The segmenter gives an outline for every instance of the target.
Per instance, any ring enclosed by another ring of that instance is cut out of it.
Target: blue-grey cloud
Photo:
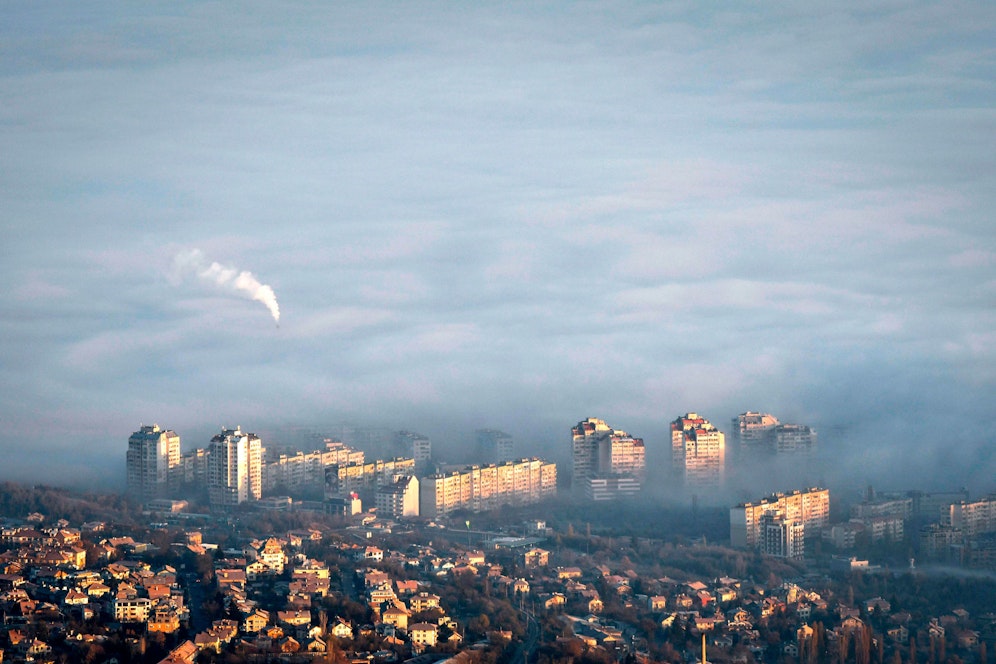
[[[665,463],[665,422],[694,409],[721,425],[748,407],[819,425],[849,424],[838,440],[841,476],[875,466],[904,469],[902,479],[929,479],[952,422],[973,424],[960,465],[993,442],[992,394],[996,383],[994,112],[994,8],[984,3],[839,3],[817,7],[714,8],[694,3],[506,5],[285,4],[259,1],[238,10],[195,3],[107,4],[84,11],[75,4],[8,3],[0,11],[0,142],[3,148],[0,289],[0,448],[113,459],[119,470],[125,438],[141,422],[157,421],[181,432],[185,446],[202,445],[219,424],[278,430],[283,423],[355,421],[423,430],[445,443],[483,425],[510,431],[525,446],[562,454],[571,423],[596,415],[647,439],[654,462]],[[221,266],[239,265],[279,287],[282,328],[263,323],[257,310],[212,289],[178,288],[171,280],[176,254],[194,246]]]

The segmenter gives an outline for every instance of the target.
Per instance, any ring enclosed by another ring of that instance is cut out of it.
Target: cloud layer
[[[27,450],[6,472],[45,475],[51,454],[68,452],[121,478],[126,435],[150,420],[179,430],[186,448],[204,444],[217,424],[239,424],[265,433],[296,422],[321,425],[344,421],[418,429],[454,445],[475,427],[494,426],[514,433],[521,451],[563,455],[570,425],[595,415],[648,440],[652,462],[666,463],[665,422],[694,409],[723,427],[734,413],[757,408],[836,432],[838,474],[862,481],[955,483],[968,468],[988,469],[996,378],[996,289],[994,32],[996,9],[985,3],[838,3],[820,8],[768,5],[741,11],[686,4],[451,6],[427,4],[294,5],[258,1],[239,11],[199,3],[107,4],[84,12],[76,5],[12,3],[0,10],[0,144],[4,152],[0,313],[0,453]],[[219,266],[247,266],[276,287],[285,315],[280,330],[222,290],[175,287],[174,256],[195,246]],[[950,478],[933,474],[941,456],[953,466]]]

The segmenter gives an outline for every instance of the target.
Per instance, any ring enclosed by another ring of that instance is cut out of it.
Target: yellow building
[[[172,602],[166,601],[159,601],[152,609],[149,615],[147,623],[147,630],[150,632],[157,632],[169,634],[177,632],[180,627],[180,618],[178,609]]]
[[[457,509],[468,509],[475,512],[491,510],[506,504],[520,505],[534,503],[556,494],[556,465],[536,458],[483,466],[471,466],[460,470],[429,476],[422,479],[421,488],[420,514],[431,518],[448,514]]]
[[[414,475],[416,462],[414,458],[399,457],[391,460],[377,460],[369,462],[359,463],[354,462],[333,464],[325,468],[325,497],[330,498],[345,495],[355,492],[363,492],[392,483],[396,477],[403,475]]]
[[[829,524],[829,489],[817,488],[811,488],[788,493],[777,493],[753,503],[745,503],[734,506],[730,511],[730,526],[731,546],[747,548],[760,546],[761,517],[768,512],[781,512],[786,520],[803,524],[805,537],[811,538],[819,536],[823,528]]]
[[[249,633],[257,633],[264,629],[269,624],[270,618],[269,612],[258,608],[253,610],[244,618],[242,626],[244,632]]]
[[[436,645],[438,636],[438,627],[430,623],[416,623],[409,628],[409,635],[413,645],[417,648],[431,647]]]
[[[996,496],[989,496],[985,499],[969,502],[961,502],[950,505],[945,516],[945,524],[961,530],[966,537],[972,537],[982,533],[992,532],[996,531]]]
[[[440,597],[432,593],[424,592],[420,592],[408,599],[408,609],[413,613],[417,613],[440,607]]]

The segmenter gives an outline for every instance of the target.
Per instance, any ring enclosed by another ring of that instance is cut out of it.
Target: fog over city
[[[348,425],[416,430],[432,438],[435,454],[461,457],[476,428],[497,428],[514,435],[517,453],[569,462],[571,425],[594,416],[645,440],[649,467],[669,467],[671,419],[694,410],[728,433],[732,416],[753,409],[819,430],[818,481],[856,487],[994,490],[996,408],[996,5],[990,2],[913,2],[719,5],[708,3],[184,3],[5,3],[0,9],[0,339],[0,479],[121,488],[127,439],[141,424],[156,423],[180,433],[184,450],[204,446],[219,427],[240,425],[274,443],[296,427],[327,429]]]

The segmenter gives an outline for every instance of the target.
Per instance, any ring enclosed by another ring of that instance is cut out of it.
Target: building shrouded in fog
[[[817,433],[813,428],[805,425],[781,423],[776,417],[770,414],[748,411],[732,419],[733,432],[737,453],[741,459],[754,458],[762,458],[770,454],[785,455],[806,455],[815,451],[817,444]]]
[[[798,424],[781,424],[774,428],[774,450],[777,455],[806,455],[814,453],[817,447],[817,433],[812,427]]]
[[[714,491],[722,487],[725,476],[725,435],[707,420],[696,413],[687,413],[670,423],[672,438],[672,461],[676,474],[683,480],[685,488],[695,491]]]
[[[756,449],[769,449],[772,431],[780,424],[778,419],[771,414],[748,411],[733,418],[732,423],[733,437],[738,451],[749,454],[749,450]]]
[[[985,498],[974,501],[964,501],[949,505],[944,521],[945,524],[961,530],[967,536],[974,536],[984,533],[996,532],[996,495],[990,495]]]
[[[364,452],[355,450],[341,442],[325,439],[325,450],[316,450],[306,453],[298,451],[292,454],[273,454],[273,450],[269,450],[263,465],[263,486],[265,493],[281,488],[285,491],[307,488],[321,488],[325,480],[325,469],[333,465],[363,464],[365,457]]]
[[[480,466],[474,465],[446,473],[439,473],[422,478],[420,488],[420,515],[432,518],[443,516],[459,509],[465,509],[476,512],[492,510],[504,505],[524,505],[538,502],[556,495],[557,485],[557,470],[555,464],[536,458]]]
[[[179,475],[181,457],[180,452],[180,438],[174,431],[161,429],[156,423],[150,426],[143,426],[129,437],[126,456],[127,490],[130,495],[138,500],[145,501],[166,496],[168,492],[181,479]]]
[[[325,498],[330,498],[356,492],[367,501],[374,500],[376,489],[393,483],[401,475],[416,475],[416,464],[413,458],[398,457],[394,459],[369,461],[361,463],[335,464],[325,467]]]
[[[481,461],[488,463],[500,463],[514,459],[513,444],[513,437],[501,431],[490,429],[480,429],[475,432],[477,437],[478,449]]]
[[[762,527],[763,517],[769,513],[779,514],[788,522],[798,522],[804,528],[804,536],[809,538],[818,537],[829,522],[829,490],[822,488],[810,488],[805,490],[788,493],[777,493],[756,502],[739,504],[730,509],[730,529],[731,547],[751,548],[761,546],[765,537]]]
[[[408,457],[413,458],[417,469],[421,473],[427,471],[431,465],[432,461],[432,449],[431,440],[427,437],[421,434],[409,431],[398,431],[395,436],[395,442],[396,450],[401,451],[402,455]]]
[[[633,437],[623,430],[614,429],[598,418],[586,418],[572,428],[572,480],[576,491],[583,491],[589,499],[604,500],[634,495],[640,491],[646,470],[645,445],[642,439]]]
[[[208,460],[208,486],[209,500],[212,508],[222,509],[246,502],[258,500],[262,497],[262,464],[263,450],[260,438],[255,434],[242,432],[240,426],[233,429],[225,429],[211,439]]]

